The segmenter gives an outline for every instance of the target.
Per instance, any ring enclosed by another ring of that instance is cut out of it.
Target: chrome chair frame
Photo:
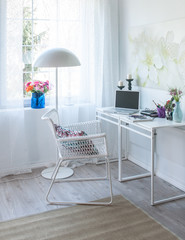
[[[73,204],[82,205],[111,205],[113,196],[112,189],[112,185],[110,165],[108,155],[106,135],[105,133],[101,133],[101,124],[99,120],[97,120],[86,122],[72,124],[64,127],[71,130],[81,130],[85,131],[88,135],[82,136],[62,137],[58,137],[56,131],[56,125],[59,126],[60,122],[57,110],[53,109],[41,116],[41,119],[47,121],[52,131],[56,144],[58,150],[57,153],[58,157],[58,161],[53,172],[52,177],[51,183],[48,190],[46,195],[46,199],[49,204],[62,205],[75,205]],[[110,201],[105,201],[101,202],[97,201],[88,202],[66,201],[53,201],[49,199],[52,188],[54,184],[59,179],[55,180],[60,167],[64,161],[79,160],[94,159],[103,158],[105,159],[106,175],[102,177],[80,178],[65,179],[61,179],[60,182],[65,182],[88,181],[98,181],[107,180],[109,181],[110,195]],[[75,143],[75,144],[79,143],[82,151],[78,152],[66,146],[70,146]],[[93,144],[91,145],[99,150],[95,153],[96,152],[89,152],[89,147],[87,147],[87,142]]]

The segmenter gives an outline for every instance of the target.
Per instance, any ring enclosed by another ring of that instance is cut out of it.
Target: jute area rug
[[[30,216],[18,219],[0,223],[0,240],[41,240],[45,239],[50,240],[141,240],[145,239],[149,240],[165,240],[178,239],[178,238],[135,206],[121,196],[114,197],[113,205],[109,206],[77,206],[59,209]]]

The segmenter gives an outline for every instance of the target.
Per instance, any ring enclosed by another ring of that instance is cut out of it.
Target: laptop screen
[[[137,91],[116,91],[116,100],[115,107],[120,108],[135,109],[139,109],[139,92]]]

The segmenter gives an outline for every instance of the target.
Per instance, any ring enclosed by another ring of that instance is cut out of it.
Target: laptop
[[[139,101],[140,99],[139,95],[139,91],[121,91],[117,90],[116,92],[115,103],[115,107],[111,107],[107,108],[106,109],[105,111],[113,113],[127,114],[131,114],[139,112]]]

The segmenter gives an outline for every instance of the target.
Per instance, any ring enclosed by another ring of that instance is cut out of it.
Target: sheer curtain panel
[[[19,172],[19,167],[23,165],[26,166],[26,150],[25,146],[24,121],[23,94],[22,67],[23,69],[22,58],[22,0],[0,0],[0,133],[0,145],[1,167],[4,173],[11,173],[11,169],[15,174],[15,169]]]
[[[0,167],[0,172],[9,173],[33,167],[38,167],[47,165],[55,162],[55,156],[56,152],[49,137],[47,130],[39,118],[49,109],[43,109],[38,111],[28,108],[24,108],[24,101],[30,103],[30,96],[26,96],[24,89],[24,84],[29,81],[40,80],[49,80],[52,84],[51,96],[46,96],[50,103],[49,107],[54,106],[55,92],[55,71],[46,69],[33,69],[32,64],[37,55],[47,48],[52,47],[62,47],[71,50],[80,60],[82,66],[71,68],[61,68],[59,71],[59,108],[60,118],[64,124],[81,121],[87,121],[95,118],[95,110],[98,105],[100,107],[113,105],[116,86],[119,79],[118,22],[118,0],[9,0],[0,0],[0,134],[0,154],[1,158]],[[106,131],[110,136],[111,142],[115,131],[106,125]],[[110,143],[112,155],[114,152],[114,145]],[[29,33],[26,39],[26,31],[25,26],[28,27]]]
[[[79,21],[80,25],[78,29],[79,37],[75,40],[79,42],[78,46],[79,48],[77,57],[78,56],[81,62],[81,66],[76,69],[69,69],[79,74],[80,74],[79,81],[74,74],[68,74],[63,72],[68,70],[61,70],[59,85],[59,92],[61,100],[61,104],[66,100],[62,99],[62,94],[64,82],[68,78],[68,85],[70,90],[70,77],[73,78],[73,85],[76,79],[78,84],[74,86],[78,92],[73,103],[84,103],[82,102],[90,103],[89,107],[93,106],[92,111],[94,111],[95,107],[110,106],[114,104],[114,99],[117,82],[119,78],[119,56],[118,43],[119,45],[118,36],[118,0],[80,0],[80,19]],[[71,118],[74,112],[71,111]]]
[[[83,36],[82,40],[83,42],[82,67],[82,80],[83,82],[81,90],[81,95],[85,93],[88,98],[89,96],[89,101],[92,101],[96,106],[100,107],[113,106],[114,104],[115,94],[117,83],[119,79],[119,38],[118,25],[119,27],[118,18],[118,0],[82,0],[82,8],[83,30],[82,32]],[[107,136],[110,157],[113,158],[117,157],[117,137],[115,137],[115,133],[117,130],[114,126],[110,126],[110,123],[103,123],[104,130],[108,137]]]
[[[82,15],[81,16],[83,25],[82,26],[82,49],[81,60],[82,64],[81,68],[82,74],[81,95],[85,96],[89,101],[94,103],[98,106],[109,106],[114,104],[114,97],[117,81],[119,78],[119,56],[118,43],[119,45],[118,36],[118,0],[81,0],[81,4],[82,8],[81,11]]]
[[[75,41],[80,41],[78,55],[82,65],[74,71],[79,71],[80,75],[80,79],[76,87],[78,90],[78,96],[75,100],[75,103],[87,102],[85,110],[89,107],[89,111],[83,111],[83,115],[81,115],[79,106],[75,107],[72,105],[65,108],[65,115],[64,113],[64,109],[59,109],[61,120],[68,116],[68,121],[91,120],[91,116],[95,116],[95,107],[105,107],[114,105],[115,94],[117,83],[119,79],[119,48],[118,17],[118,0],[80,0],[80,19],[79,36]],[[116,129],[112,128],[109,124],[103,124],[108,137],[110,154],[113,159],[117,154],[117,137],[115,141],[115,133]],[[68,77],[63,75],[61,70],[61,82],[59,82],[59,91],[62,96],[62,91],[63,79]],[[70,79],[68,84],[70,87]],[[73,77],[75,79],[74,74]]]

